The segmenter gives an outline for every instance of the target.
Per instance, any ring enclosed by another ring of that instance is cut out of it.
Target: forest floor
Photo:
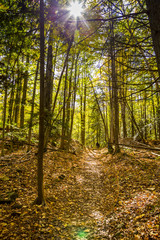
[[[15,195],[15,201],[5,204],[0,204],[0,239],[7,240],[31,240],[43,239],[62,240],[81,240],[124,239],[133,240],[142,239],[146,240],[159,239],[160,225],[159,227],[160,199],[160,157],[150,151],[144,150],[132,150],[126,149],[115,155],[108,154],[106,149],[86,149],[76,155],[62,151],[47,151],[44,155],[44,189],[46,204],[45,206],[32,205],[37,195],[36,172],[37,157],[35,154],[36,149],[33,148],[31,152],[26,153],[23,149],[0,158],[0,198],[6,200]]]

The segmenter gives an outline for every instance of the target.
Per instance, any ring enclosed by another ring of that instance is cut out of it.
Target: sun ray
[[[68,8],[70,12],[70,15],[74,16],[75,18],[80,17],[83,11],[83,8],[82,3],[77,2],[79,1],[72,1],[70,4],[69,8]]]

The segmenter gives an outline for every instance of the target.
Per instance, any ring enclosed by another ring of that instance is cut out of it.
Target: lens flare
[[[77,237],[78,239],[76,240],[87,240],[88,239],[87,235],[88,237],[88,230],[86,233],[86,230],[82,230],[82,229],[77,232]]]

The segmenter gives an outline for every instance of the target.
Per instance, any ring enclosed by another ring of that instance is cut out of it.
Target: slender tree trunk
[[[70,132],[69,136],[68,145],[70,145],[71,137],[72,137],[73,123],[74,118],[75,106],[76,99],[77,89],[77,83],[79,75],[77,78],[78,73],[77,75],[78,69],[77,71],[78,65],[78,60],[80,52],[78,52],[77,55],[75,63],[75,68],[74,79],[73,94],[72,106],[71,115],[71,121]]]
[[[106,129],[105,134],[105,142],[107,142],[109,138],[108,127],[108,106],[106,101],[105,113],[106,111],[105,118],[105,125]]]
[[[81,93],[82,91],[81,98],[81,142],[84,147],[85,145],[85,124],[86,126],[85,122],[86,116],[85,117],[86,111],[86,83],[82,82],[82,88]]]
[[[2,137],[2,144],[1,155],[4,156],[4,147],[5,137],[5,133],[6,119],[6,114],[7,100],[7,89],[8,91],[7,81],[5,81],[4,86],[5,91],[4,98],[3,114],[3,122]]]
[[[14,76],[13,74],[13,79],[11,91],[9,103],[8,116],[8,117],[7,123],[8,125],[11,132],[12,127],[11,124],[12,126],[13,116],[12,118],[13,113],[13,109],[14,97],[15,87],[14,80]]]
[[[123,134],[123,138],[126,138],[127,137],[127,133],[126,120],[126,101],[124,88],[124,84],[123,83],[121,90],[120,88],[121,103],[121,116],[122,122]]]
[[[159,139],[160,141],[160,95],[159,90],[160,92],[159,87],[159,86],[157,82],[156,83],[156,90],[157,94],[156,92],[157,104],[157,112],[156,110],[157,116],[157,130]]]
[[[53,83],[53,76],[52,71],[53,65],[52,61],[53,57],[52,50],[53,38],[52,34],[53,35],[52,25],[50,26],[49,35],[48,45],[47,62],[46,71],[46,75],[44,83],[44,98],[45,118],[45,130],[48,125],[50,121],[51,117],[51,105],[52,101]]]
[[[24,128],[24,112],[26,100],[27,89],[28,77],[28,70],[26,70],[24,78],[23,90],[23,94],[21,103],[21,107],[20,120],[20,128]],[[29,57],[27,57],[26,66],[27,67],[29,63]]]
[[[126,138],[127,137],[126,122],[126,110],[125,101],[122,100],[121,105],[122,120],[123,128],[123,138]]]
[[[110,135],[109,142],[112,142],[113,144],[114,138],[114,123],[113,125],[114,121],[113,122],[114,118],[113,112],[114,114],[113,107],[113,100],[112,93],[111,84],[111,80],[109,76],[109,90],[110,104]]]
[[[43,183],[43,160],[44,142],[44,57],[45,59],[44,52],[44,4],[43,0],[40,0],[40,99],[39,126],[39,137],[38,156],[38,166],[37,173],[38,177],[37,181],[38,185],[38,196],[35,202],[37,204],[44,204],[44,200]]]
[[[156,112],[155,108],[156,110],[155,105],[154,99],[153,96],[151,100],[152,102],[152,111],[154,122],[154,130],[155,138],[157,141],[157,131],[156,118]],[[153,83],[151,87],[152,89],[153,92]]]
[[[132,119],[132,121],[137,129],[140,136],[143,141],[145,142],[144,137],[143,139],[143,134],[139,128],[138,124],[137,124],[133,114],[132,110],[126,101],[126,105],[128,109]]]
[[[120,150],[118,142],[119,134],[119,114],[118,97],[118,91],[117,78],[116,74],[115,59],[115,39],[114,34],[113,23],[112,21],[111,30],[111,57],[112,75],[112,88],[113,96],[114,114],[114,139],[115,147],[115,151],[117,154]]]
[[[134,114],[134,109],[132,95],[132,90],[131,93],[131,108],[130,112],[131,118],[131,126],[132,134],[132,138],[133,138],[135,133],[134,122],[133,118]]]
[[[39,61],[38,59],[36,71],[34,83],[34,86],[32,100],[31,110],[30,117],[29,125],[28,140],[28,150],[26,151],[30,151],[31,138],[32,130],[33,120],[34,108],[34,104],[36,91],[36,87],[38,75],[39,67]]]
[[[65,134],[66,128],[65,124],[66,114],[66,102],[67,86],[68,70],[68,64],[67,62],[66,70],[65,79],[64,88],[63,103],[63,109],[62,124],[62,133],[61,140],[61,144],[60,148],[63,149],[65,149]]]
[[[16,86],[16,91],[15,106],[15,110],[14,114],[15,118],[15,123],[18,127],[19,119],[20,106],[21,92],[22,84],[20,78],[20,72],[19,65],[18,63],[18,68],[17,72],[18,71],[16,83],[17,87]]]
[[[71,96],[73,88],[72,83],[72,79],[74,64],[75,54],[72,59],[71,74],[70,74],[68,90],[68,96],[66,106],[66,114],[67,112],[66,121],[66,127],[68,143],[67,149],[69,150],[69,145],[70,129],[71,113]]]
[[[121,94],[121,115],[122,119],[123,133],[123,138],[126,138],[127,137],[127,133],[126,118],[126,88],[125,83],[124,68],[122,64],[121,69],[121,74],[122,84],[122,88],[120,89],[121,91],[120,90]],[[124,57],[123,51],[122,54],[122,61]]]
[[[154,122],[154,131],[156,141],[157,139],[157,128],[155,120],[156,119],[155,106],[154,100],[152,96],[152,111]]]
[[[85,147],[85,141],[86,135],[85,137],[86,133],[86,101],[87,95],[86,94],[87,88],[86,83],[85,81],[84,92],[84,97],[83,112],[83,124],[84,126],[83,131],[84,129],[83,138],[83,144]]]
[[[144,125],[145,123],[144,129],[145,127],[144,131],[145,139],[147,139],[147,104],[146,100],[147,98],[147,94],[145,90],[144,95]]]

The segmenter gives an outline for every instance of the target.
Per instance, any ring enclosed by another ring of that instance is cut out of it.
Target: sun
[[[77,1],[72,1],[70,4],[69,8],[68,8],[70,12],[70,15],[74,16],[75,18],[80,17],[83,11],[82,3],[80,3]]]

